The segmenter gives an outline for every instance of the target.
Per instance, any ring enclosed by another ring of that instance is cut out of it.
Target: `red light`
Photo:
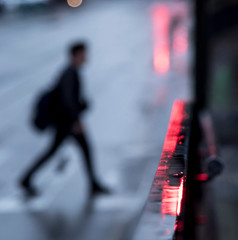
[[[179,216],[181,212],[181,206],[183,194],[183,179],[182,177],[178,192],[178,196],[177,207],[177,216]]]
[[[166,182],[163,187],[162,200],[162,206],[161,210],[162,214],[166,214],[175,215],[179,216],[181,211],[181,203],[183,195],[183,180],[182,178],[179,186],[169,186],[169,184],[170,183]]]
[[[161,213],[164,214],[176,215],[177,211],[177,207],[178,191],[178,187],[173,186],[169,186],[169,184],[167,183],[164,185],[162,197],[162,202]]]
[[[176,221],[174,228],[175,231],[178,232],[182,232],[184,229],[184,222],[182,221]]]
[[[163,150],[174,152],[179,138],[179,136],[178,136],[181,130],[181,123],[183,118],[184,112],[183,114],[184,104],[182,101],[176,101],[172,109],[172,113],[170,119],[169,125],[164,145]]]
[[[208,179],[208,174],[204,173],[199,173],[201,174],[196,174],[195,176],[195,180],[200,181],[207,181]]]
[[[177,221],[174,227],[174,231],[177,231],[178,225]]]
[[[154,66],[156,70],[163,73],[163,72],[167,72],[169,70],[170,64],[169,50],[166,45],[166,47],[160,49],[156,49],[154,53]]]
[[[170,15],[167,6],[161,4],[157,4],[153,9],[153,14],[152,12],[153,17],[154,35],[154,45],[155,43],[154,52],[154,67],[156,71],[163,73],[168,71],[170,66],[170,61],[169,40],[169,31]]]
[[[163,152],[159,166],[157,170],[156,176],[159,178],[163,177],[167,181],[162,182],[158,182],[158,184],[161,184],[163,189],[162,194],[162,203],[161,210],[162,214],[180,215],[181,209],[181,205],[183,194],[183,183],[184,181],[182,177],[179,185],[175,186],[171,186],[165,171],[168,167],[168,163],[166,160],[167,157],[170,157],[175,150],[177,145],[179,141],[184,139],[184,136],[179,136],[181,132],[182,127],[181,126],[184,115],[185,117],[184,108],[184,102],[180,101],[176,101],[173,106],[171,115],[167,132],[163,148]]]

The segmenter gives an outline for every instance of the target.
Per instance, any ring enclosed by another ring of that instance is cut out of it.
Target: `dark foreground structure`
[[[195,97],[193,103],[175,102],[173,108],[161,158],[146,205],[139,223],[135,239],[237,239],[236,218],[232,212],[237,212],[237,192],[234,188],[237,178],[233,176],[237,170],[232,170],[232,166],[237,169],[237,164],[232,159],[235,155],[237,143],[237,109],[236,90],[232,90],[236,85],[237,69],[231,61],[237,58],[237,37],[238,21],[237,17],[238,7],[236,2],[214,1],[194,1],[194,38],[195,60],[193,81]],[[222,68],[227,69],[228,76],[222,79]]]

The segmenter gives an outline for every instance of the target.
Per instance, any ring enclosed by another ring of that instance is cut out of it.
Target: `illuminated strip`
[[[178,141],[178,134],[180,133],[181,129],[181,124],[183,119],[184,111],[184,103],[181,101],[176,101],[173,106],[171,115],[168,128],[167,133],[164,144],[163,148],[163,152],[167,151],[174,152]]]
[[[173,106],[168,128],[163,148],[163,150],[159,166],[158,167],[155,178],[160,180],[156,181],[157,185],[162,187],[161,212],[163,214],[176,215],[180,215],[181,209],[181,204],[183,196],[183,189],[184,181],[182,177],[179,184],[180,185],[171,185],[169,176],[167,172],[169,168],[168,164],[169,158],[172,158],[174,153],[176,149],[177,144],[179,144],[180,140],[180,135],[182,127],[182,122],[186,117],[184,109],[185,105],[183,101],[176,101]]]
[[[181,212],[181,205],[183,194],[183,185],[184,181],[183,178],[181,178],[181,182],[179,187],[178,194],[177,209],[177,216],[179,216]]]

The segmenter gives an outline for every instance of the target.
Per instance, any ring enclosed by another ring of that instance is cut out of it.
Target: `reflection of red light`
[[[175,231],[178,232],[182,232],[184,229],[184,222],[182,221],[176,221],[174,228]]]
[[[181,204],[183,196],[183,179],[182,177],[178,185],[171,185],[167,171],[169,164],[168,158],[172,156],[176,148],[176,146],[180,141],[184,139],[184,135],[181,135],[182,125],[182,120],[186,114],[184,110],[185,104],[181,101],[176,101],[173,106],[168,128],[167,133],[164,144],[161,159],[158,168],[156,172],[156,180],[153,184],[155,189],[162,188],[161,211],[162,214],[180,215],[181,209]]]
[[[177,221],[174,227],[174,230],[177,231],[178,225]]]
[[[176,101],[176,102],[173,107],[168,129],[164,144],[163,150],[174,152],[179,138],[179,136],[178,136],[181,130],[181,123],[183,118],[183,114],[184,104],[182,101]]]
[[[168,9],[165,5],[159,4],[153,8],[153,16],[154,36],[154,41],[155,45],[154,52],[154,67],[156,71],[163,73],[168,71],[170,66],[170,61],[169,40],[169,29],[170,17]]]
[[[195,180],[200,181],[207,181],[208,179],[208,174],[204,173],[199,173],[201,174],[196,174],[195,176]]]
[[[163,190],[162,199],[162,206],[161,210],[162,214],[165,214],[176,215],[177,211],[177,207],[178,191],[178,187],[173,186],[169,186],[169,185],[167,182],[164,186]]]
[[[184,115],[184,102],[180,101],[176,101],[173,106],[167,133],[164,144],[163,151],[162,159],[164,159],[166,154],[167,157],[172,155],[176,148],[177,143],[183,139],[184,139],[184,136],[179,136],[181,132],[181,128],[182,122]],[[162,205],[161,210],[162,214],[180,215],[181,209],[181,205],[183,194],[183,178],[181,178],[179,186],[171,186],[169,181],[165,181],[163,184],[162,201]],[[160,162],[156,175],[162,177],[158,174],[163,174],[167,167],[167,162],[164,160]]]
[[[179,217],[181,210],[181,204],[183,193],[183,180],[182,178],[179,186],[169,186],[169,183],[166,182],[163,187],[162,202],[162,206],[161,210],[162,214],[178,215]]]
[[[181,205],[183,193],[183,179],[182,177],[178,192],[178,196],[177,207],[177,216],[179,216],[181,212]]]

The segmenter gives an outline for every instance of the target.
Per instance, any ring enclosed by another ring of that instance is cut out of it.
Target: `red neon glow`
[[[153,23],[154,45],[155,43],[154,50],[154,67],[156,71],[163,73],[168,71],[170,66],[170,61],[169,40],[169,32],[170,16],[169,11],[167,6],[161,4],[157,4],[159,5],[154,6],[152,13]]]
[[[184,111],[184,103],[181,101],[176,101],[174,105],[173,104],[172,113],[170,119],[167,133],[164,144],[163,151],[165,150],[166,151],[174,152],[178,141],[179,140],[179,136],[178,136],[181,130],[181,124],[183,119]]]
[[[169,123],[168,129],[163,148],[163,152],[159,166],[156,175],[157,179],[167,179],[166,181],[158,180],[158,185],[162,185],[162,203],[161,210],[162,214],[180,215],[181,211],[181,204],[183,196],[183,189],[184,181],[182,177],[179,184],[180,185],[171,185],[168,176],[166,175],[166,171],[168,168],[168,164],[166,159],[175,151],[177,144],[185,137],[180,135],[182,128],[182,121],[185,115],[184,106],[184,102],[180,101],[176,101],[172,108],[172,112]]]

